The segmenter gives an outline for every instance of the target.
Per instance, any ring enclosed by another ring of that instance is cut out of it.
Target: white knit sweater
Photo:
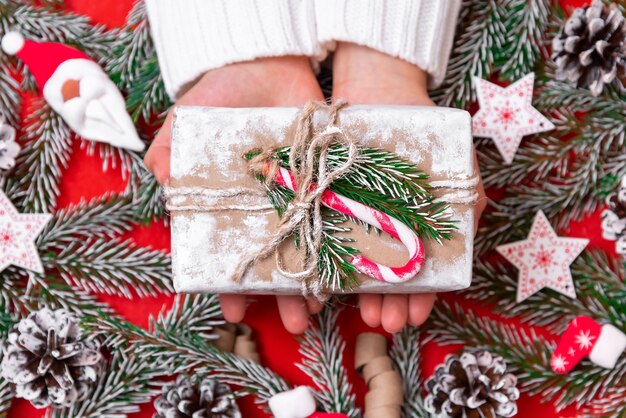
[[[453,39],[455,24],[461,0],[146,0],[149,19],[166,88],[171,98],[176,98],[206,71],[231,63],[250,60],[261,57],[292,55],[306,55],[318,62],[334,49],[335,41],[345,41],[367,46],[415,64],[429,73],[431,86],[439,84],[444,76]]]

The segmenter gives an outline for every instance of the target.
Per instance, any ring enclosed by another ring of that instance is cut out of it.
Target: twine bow
[[[322,236],[323,223],[321,214],[322,194],[332,183],[350,170],[358,155],[358,147],[356,141],[340,128],[336,126],[339,110],[348,104],[343,100],[331,105],[320,102],[308,102],[298,116],[295,132],[291,147],[289,159],[290,169],[297,187],[295,197],[281,217],[278,230],[274,237],[257,252],[242,260],[238,266],[232,278],[236,282],[240,282],[250,267],[271,254],[275,253],[277,270],[285,277],[301,281],[303,285],[303,295],[311,292],[321,300],[323,291],[319,285],[310,280],[317,273]],[[304,255],[300,271],[288,271],[283,265],[279,249],[279,245],[287,238],[294,234],[298,236]],[[254,174],[263,174],[267,182],[271,182],[280,164],[275,157],[276,149],[265,151],[249,160],[250,169]],[[330,147],[337,144],[345,145],[348,150],[347,160],[341,166],[330,168],[327,161]],[[313,117],[318,110],[326,110],[328,114],[328,123],[325,129],[320,132],[313,132]]]

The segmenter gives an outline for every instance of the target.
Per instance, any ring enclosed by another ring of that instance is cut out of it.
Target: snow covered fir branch
[[[583,314],[626,332],[626,264],[604,250],[588,249],[571,266],[577,296],[576,300],[546,289],[518,304],[516,300],[517,270],[494,255],[495,246],[525,238],[536,212],[542,209],[554,227],[562,231],[570,222],[583,219],[601,207],[626,174],[625,136],[626,92],[617,85],[607,85],[599,95],[555,78],[555,64],[549,58],[549,45],[566,17],[555,0],[464,0],[445,82],[432,95],[439,105],[467,108],[477,100],[472,77],[511,82],[532,71],[536,74],[534,105],[557,127],[552,131],[525,137],[511,164],[506,164],[490,140],[475,140],[484,184],[503,196],[491,202],[477,235],[473,284],[461,294],[473,303],[488,307],[496,313],[488,318],[462,306],[439,302],[424,330],[409,326],[395,336],[389,353],[404,382],[403,417],[426,417],[420,347],[431,340],[443,345],[463,344],[472,350],[485,349],[503,357],[518,377],[520,390],[554,404],[560,410],[573,404],[589,416],[626,417],[626,359],[623,355],[613,369],[603,369],[586,359],[568,375],[556,375],[549,365],[557,334],[562,333],[570,320]],[[19,128],[20,153],[14,170],[0,182],[3,191],[21,213],[50,212],[53,216],[36,241],[45,272],[39,274],[11,266],[0,273],[0,339],[3,343],[18,321],[43,307],[62,308],[80,315],[84,331],[101,341],[109,354],[106,370],[99,376],[89,396],[67,408],[51,408],[51,417],[126,417],[160,394],[168,376],[178,373],[212,376],[237,388],[236,396],[254,395],[263,409],[271,396],[291,388],[290,383],[268,368],[216,348],[217,332],[224,324],[215,295],[176,296],[173,307],[152,319],[147,330],[122,319],[99,295],[104,294],[128,298],[173,294],[170,258],[165,252],[139,246],[126,237],[138,225],[167,220],[157,180],[143,165],[142,154],[80,139],[41,97],[23,99],[25,92],[34,93],[36,83],[26,67],[17,60],[0,53],[0,120]],[[0,36],[17,29],[30,39],[64,42],[81,50],[101,64],[126,98],[126,105],[144,143],[159,128],[171,103],[166,93],[142,0],[136,2],[124,26],[115,30],[92,24],[88,18],[64,11],[62,0],[32,1],[0,0]],[[362,416],[344,361],[345,342],[338,324],[340,310],[332,304],[311,320],[311,326],[300,340],[300,368],[311,380],[319,407],[326,411],[340,411],[352,418]],[[103,158],[103,170],[120,169],[129,185],[123,193],[111,194],[59,208],[62,178],[74,154],[75,141]],[[366,202],[399,197],[397,178],[414,175],[417,195],[424,179],[384,153],[370,152],[353,177],[339,186],[346,195],[352,185],[366,186],[383,194]],[[355,272],[344,256],[352,254],[342,215],[327,214],[322,258],[334,268],[322,270],[323,280],[339,287],[342,283],[337,272]],[[437,241],[453,230],[441,207],[431,202],[422,207],[416,228]],[[6,416],[14,395],[12,385],[0,376],[0,417]],[[290,194],[274,188],[271,195],[276,208],[286,207]],[[379,161],[390,173],[371,173],[369,162]],[[327,70],[319,75],[327,93],[332,82]],[[520,325],[503,325],[505,318],[520,319]],[[615,2],[624,12],[626,2]]]

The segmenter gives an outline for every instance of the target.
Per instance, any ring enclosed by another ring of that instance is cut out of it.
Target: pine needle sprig
[[[389,354],[394,362],[403,382],[404,400],[402,408],[402,416],[405,418],[426,418],[430,414],[425,410],[421,393],[423,382],[421,374],[421,345],[420,341],[421,333],[418,327],[410,326],[403,327],[402,331],[393,335],[393,344]]]
[[[194,335],[206,341],[213,341],[220,337],[215,333],[215,328],[226,323],[222,316],[221,308],[219,303],[219,299],[217,295],[208,294],[188,295],[177,294],[175,298],[172,306],[167,312],[163,311],[155,318],[150,318],[150,330],[164,330],[167,332],[177,332],[187,336]]]
[[[323,411],[330,412],[340,412],[345,414],[350,418],[357,418],[361,416],[361,410],[355,406],[355,396],[352,390],[352,386],[348,380],[347,371],[344,364],[343,353],[345,349],[345,342],[342,338],[336,323],[340,310],[327,307],[317,315],[311,318],[309,327],[300,339],[300,352],[304,358],[296,366],[310,377],[319,390],[316,397]]]
[[[450,220],[449,206],[444,202],[436,202],[431,192],[427,174],[419,170],[411,163],[386,150],[378,148],[362,148],[356,161],[349,172],[331,184],[330,190],[383,212],[399,220],[414,230],[417,234],[441,243],[442,239],[449,239],[455,228],[454,221]],[[347,149],[342,146],[332,146],[329,151],[328,160],[330,169],[341,166],[347,160]],[[290,147],[282,147],[276,153],[282,167],[289,168],[289,155]]]
[[[106,61],[105,68],[115,82],[116,81],[121,90],[127,90],[134,83],[143,64],[146,60],[156,55],[150,32],[150,28],[147,16],[146,6],[143,0],[137,0],[128,15],[126,23],[122,29],[115,44],[111,49]]]
[[[16,189],[11,193],[19,206],[29,212],[50,212],[55,208],[60,191],[59,186],[62,170],[67,167],[71,153],[72,140],[70,132],[64,121],[47,105],[43,99],[39,98],[33,102],[25,122],[20,140],[23,147],[16,161],[16,171],[7,181],[6,190]]]
[[[133,344],[135,355],[150,361],[158,362],[168,369],[170,374],[186,371],[193,369],[196,374],[209,374],[224,382],[241,387],[243,392],[257,395],[257,403],[265,404],[271,396],[290,389],[289,385],[280,377],[268,369],[250,360],[240,358],[230,353],[223,353],[204,340],[162,329],[158,329],[151,333],[131,323],[115,319],[104,314],[99,317],[87,318],[83,325],[95,332],[116,333],[119,338]]]
[[[518,271],[508,264],[475,261],[473,282],[471,287],[462,291],[465,297],[487,304],[493,304],[494,311],[506,317],[517,317],[532,325],[547,326],[552,332],[561,333],[573,318],[579,315],[591,316],[602,322],[607,317],[614,325],[626,328],[626,306],[623,298],[626,294],[625,284],[617,280],[618,273],[611,269],[617,267],[608,260],[606,254],[596,251],[584,252],[574,263],[571,269],[578,297],[573,299],[551,290],[544,290],[533,295],[520,304],[516,302],[517,283]]]
[[[532,329],[528,332],[511,325],[505,325],[485,317],[479,317],[471,311],[465,311],[457,305],[451,307],[444,302],[436,306],[430,318],[429,337],[441,344],[463,344],[478,348],[483,348],[503,357],[511,369],[518,376],[520,389],[532,395],[541,394],[545,400],[554,402],[558,412],[573,403],[579,407],[606,393],[609,388],[621,385],[622,376],[626,373],[626,357],[622,357],[614,369],[607,369],[594,365],[589,361],[585,360],[576,368],[566,375],[558,375],[550,369],[550,356],[555,347],[554,343],[538,336]]]
[[[171,281],[171,265],[169,255],[163,252],[136,246],[129,241],[122,241],[118,239],[107,239],[93,238],[82,240],[75,240],[58,253],[47,253],[41,255],[43,265],[46,270],[55,271],[69,284],[89,292],[102,293],[132,298],[134,292],[141,297],[154,296],[158,294],[171,294],[174,290]]]
[[[141,223],[147,224],[153,220],[164,219],[167,223],[167,219],[161,193],[161,187],[153,174],[144,168],[139,175],[138,180],[139,185],[135,193],[133,193],[133,205],[135,208],[135,213]]]
[[[156,56],[153,56],[145,61],[139,71],[134,83],[128,89],[127,105],[133,119],[136,122],[141,119],[150,122],[153,115],[162,115],[172,104],[172,103],[166,91],[165,86]]]
[[[506,12],[504,24],[509,30],[506,45],[503,49],[502,53],[506,60],[502,65],[500,71],[500,76],[508,80],[516,80],[532,71],[542,54],[545,55],[545,41],[544,36],[551,17],[551,0],[512,0],[504,3]]]
[[[464,0],[461,5],[454,45],[443,84],[431,94],[432,99],[441,106],[451,106],[459,108],[464,108],[475,99],[475,94],[473,90],[473,76],[487,79],[492,75],[498,64],[498,60],[502,50],[506,44],[508,31],[503,22],[506,11],[502,3],[495,0]]]
[[[11,406],[13,398],[13,391],[11,387],[10,383],[0,376],[0,418],[7,418],[9,410]]]
[[[16,65],[4,55],[0,55],[0,92],[3,92],[0,95],[0,121],[8,123],[14,127],[19,127],[20,121],[19,111],[22,100],[20,93],[20,88],[19,84],[12,75],[18,72]],[[3,22],[0,18],[0,37],[5,31],[2,26]],[[0,15],[3,13],[0,9]]]
[[[69,244],[78,240],[90,238],[113,238],[118,235],[128,232],[136,222],[136,217],[130,196],[120,195],[106,195],[101,197],[92,199],[88,202],[82,201],[57,211],[39,236],[37,241],[39,249],[43,252],[52,250],[61,251]]]
[[[62,308],[78,314],[82,316],[91,316],[96,315],[102,312],[113,314],[112,308],[108,305],[100,300],[94,295],[82,289],[71,286],[59,279],[58,275],[43,275],[30,273],[28,287],[25,288],[25,292],[19,296],[27,306],[27,312],[39,309],[43,307],[56,308]]]
[[[12,10],[6,10],[9,14],[4,16],[7,22],[7,26],[22,32],[26,38],[64,43],[78,48],[97,61],[109,54],[112,46],[118,38],[118,30],[106,30],[104,26],[98,25],[92,25],[88,17],[82,16],[65,11],[36,7],[18,2],[12,2]]]
[[[133,352],[125,353],[121,350],[113,353],[106,372],[99,377],[95,387],[86,399],[75,403],[70,408],[52,409],[50,414],[51,418],[118,418],[125,417],[140,410],[140,405],[150,402],[151,398],[157,395],[165,381],[160,380],[162,376],[167,376],[167,370],[158,363],[147,361],[143,358],[135,356]]]

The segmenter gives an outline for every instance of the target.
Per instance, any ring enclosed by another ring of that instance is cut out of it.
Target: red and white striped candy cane
[[[326,189],[322,195],[321,201],[325,206],[342,213],[365,222],[387,233],[402,242],[408,250],[410,257],[407,263],[400,267],[391,267],[377,263],[361,255],[354,256],[349,261],[360,272],[375,279],[385,282],[394,283],[404,282],[415,277],[423,265],[425,257],[423,245],[417,234],[402,222],[380,211]],[[296,192],[296,185],[293,176],[289,170],[279,167],[273,180],[278,184],[287,188]]]

